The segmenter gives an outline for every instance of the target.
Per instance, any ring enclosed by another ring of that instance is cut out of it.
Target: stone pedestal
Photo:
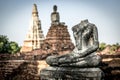
[[[46,68],[42,70],[41,69],[40,76],[41,80],[102,80],[102,76],[103,74],[102,70],[98,68],[81,68],[67,67],[48,67]]]

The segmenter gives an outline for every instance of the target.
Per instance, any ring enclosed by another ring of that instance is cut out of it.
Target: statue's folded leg
[[[74,51],[68,54],[57,56],[51,56],[46,59],[46,61],[49,65],[54,66],[61,64],[74,62],[78,61],[79,54],[74,53]]]
[[[46,60],[47,64],[48,64],[52,66],[54,66],[58,65],[58,57],[56,56],[49,56],[49,58],[48,56]]]
[[[71,63],[61,64],[58,66],[65,67],[84,67],[82,66],[87,64],[83,59],[82,61],[74,63]]]
[[[92,67],[98,66],[101,60],[100,56],[99,56],[94,53],[93,53],[89,55],[84,58],[79,58],[78,61],[79,62],[69,63],[60,64],[60,66],[72,66],[75,67],[73,66],[78,67],[89,67],[87,66]]]
[[[55,56],[51,56],[46,59],[46,61],[49,65],[53,66],[57,66],[57,65],[65,63],[70,63],[74,61],[72,60],[75,60],[71,54],[65,54],[67,55]]]
[[[96,66],[100,63],[101,59],[100,56],[96,55],[96,53],[94,52],[90,54],[85,57],[81,58],[79,58],[79,54],[77,54],[73,52],[71,52],[71,53],[59,56],[51,56],[46,59],[46,61],[49,65],[54,66],[73,66],[80,67],[93,66],[91,67]]]
[[[79,59],[79,54],[77,54],[73,52],[70,53],[65,55],[64,55],[59,58],[59,62],[60,64],[69,63],[73,63],[78,61]]]

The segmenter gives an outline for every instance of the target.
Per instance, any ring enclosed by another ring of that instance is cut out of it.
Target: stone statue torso
[[[57,7],[58,6],[54,5],[52,14],[51,15],[51,20],[53,24],[55,23],[59,23],[60,17],[59,18],[59,13],[57,11]]]
[[[59,13],[57,12],[53,12],[51,15],[51,21],[54,22],[59,22]]]

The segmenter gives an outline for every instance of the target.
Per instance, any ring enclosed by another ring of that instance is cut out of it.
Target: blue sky
[[[31,17],[33,4],[36,3],[38,8],[39,13],[39,17],[41,21],[42,25],[42,29],[45,37],[47,33],[51,23],[50,19],[50,15],[53,10],[53,5],[57,5],[58,7],[58,11],[60,15],[60,21],[65,23],[68,27],[68,30],[71,36],[72,41],[74,42],[74,40],[71,28],[82,20],[87,19],[89,20],[89,22],[93,23],[97,26],[99,35],[99,40],[100,42],[104,42],[108,44],[120,43],[120,0],[0,0],[0,34],[5,35],[9,36],[8,37],[11,41],[15,41],[22,45],[28,31]]]

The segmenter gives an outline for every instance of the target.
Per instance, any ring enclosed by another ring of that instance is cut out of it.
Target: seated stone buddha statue
[[[57,12],[57,6],[55,5],[54,4],[53,11],[51,14],[51,18],[52,24],[57,24],[61,21],[60,20],[59,12]]]
[[[52,66],[57,66],[68,67],[66,66],[73,67],[93,67],[98,66],[101,60],[101,57],[98,55],[97,55],[95,51],[97,50],[99,46],[98,35],[97,27],[93,24],[88,22],[88,20],[82,20],[84,21],[80,21],[82,22],[72,27],[73,34],[75,39],[76,46],[74,50],[71,52],[67,54],[61,55],[59,55],[49,56],[46,60],[47,63]]]

